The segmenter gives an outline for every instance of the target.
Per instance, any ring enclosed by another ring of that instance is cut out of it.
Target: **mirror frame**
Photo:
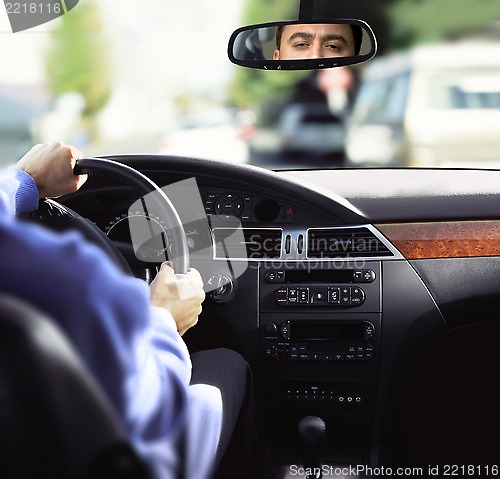
[[[231,35],[228,46],[228,55],[231,62],[237,65],[255,69],[272,70],[312,70],[339,67],[361,63],[369,60],[374,57],[377,51],[377,45],[376,38],[370,26],[365,22],[359,19],[339,18],[321,18],[323,19],[305,20],[299,20],[272,22],[245,26],[237,29]],[[316,59],[284,60],[243,60],[235,58],[233,54],[235,39],[240,33],[261,28],[272,27],[283,25],[312,24],[325,24],[323,23],[338,24],[352,24],[357,25],[364,29],[370,38],[371,46],[369,53],[357,56]]]

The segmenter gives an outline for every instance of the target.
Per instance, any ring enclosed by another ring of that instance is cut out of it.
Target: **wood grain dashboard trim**
[[[415,223],[391,223],[374,225],[399,251],[407,259],[462,258],[500,256],[500,220],[480,220],[476,221],[429,222]]]

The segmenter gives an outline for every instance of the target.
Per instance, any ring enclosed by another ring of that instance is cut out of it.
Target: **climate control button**
[[[363,289],[359,287],[343,286],[336,287],[328,286],[312,287],[283,287],[275,290],[274,298],[276,303],[281,306],[327,306],[356,307],[362,305],[366,299],[366,294]],[[275,281],[275,277],[273,274],[267,281]]]

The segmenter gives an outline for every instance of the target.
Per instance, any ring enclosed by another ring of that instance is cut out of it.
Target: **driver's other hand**
[[[170,311],[176,323],[179,334],[183,335],[187,330],[195,325],[202,310],[201,305],[205,298],[205,294],[203,288],[203,281],[200,274],[196,269],[190,268],[186,274],[175,274],[169,263],[165,261],[162,265],[157,275],[151,284],[151,305],[162,307]]]
[[[82,158],[82,153],[73,146],[67,145],[63,142],[52,142],[54,143],[37,144],[27,153],[22,157],[16,165],[18,169],[22,170],[31,175],[37,186],[40,198],[49,197],[55,197],[74,192],[86,181],[87,175],[78,176],[73,174],[73,169],[78,159]]]

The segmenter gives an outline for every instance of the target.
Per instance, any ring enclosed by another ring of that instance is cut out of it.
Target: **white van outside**
[[[346,141],[347,166],[486,167],[498,168],[500,145],[500,42],[478,41],[466,41],[447,44],[419,46],[411,50],[376,59],[366,67],[348,126]]]

